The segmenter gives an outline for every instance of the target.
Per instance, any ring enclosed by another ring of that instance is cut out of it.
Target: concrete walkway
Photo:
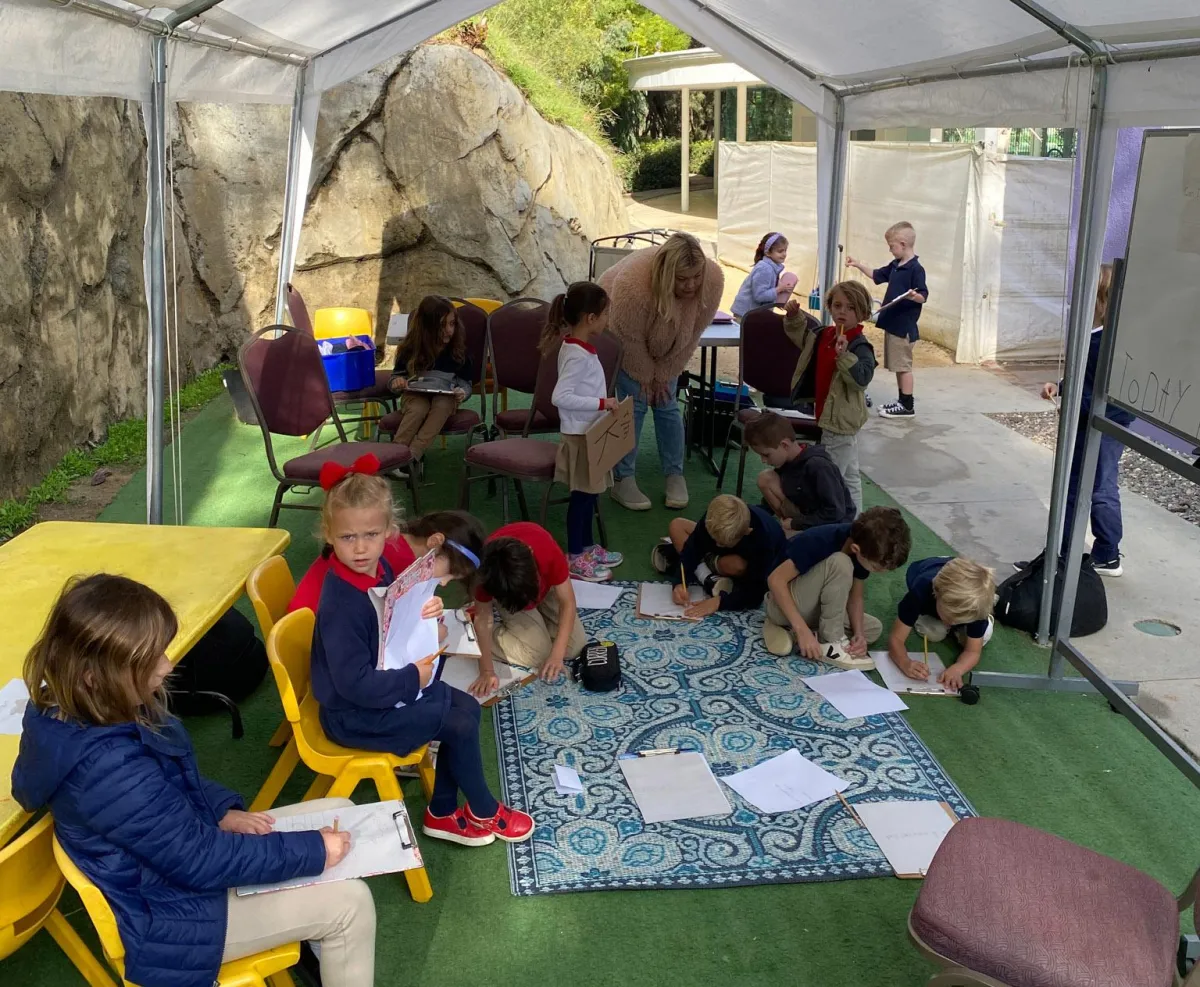
[[[951,367],[920,370],[916,385],[918,418],[907,422],[873,416],[860,434],[860,456],[864,472],[960,552],[996,568],[998,581],[1011,573],[1011,561],[1033,557],[1045,544],[1053,459],[1053,452],[987,417],[990,412],[1045,411],[1046,405],[1030,392],[985,369]],[[1200,745],[1200,529],[1140,496],[1123,491],[1125,575],[1106,581],[1110,622],[1100,633],[1079,640],[1080,649],[1111,678],[1142,682],[1138,702],[1151,717],[1195,752]],[[1156,638],[1134,629],[1133,622],[1148,618],[1165,620],[1183,628],[1180,636]]]

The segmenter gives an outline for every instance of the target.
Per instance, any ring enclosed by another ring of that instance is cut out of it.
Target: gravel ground
[[[1127,449],[1120,463],[1120,483],[1123,488],[1143,496],[1193,524],[1200,526],[1200,489],[1196,485],[1134,451]],[[988,416],[1017,432],[1051,449],[1055,448],[1057,436],[1057,412],[998,413]]]

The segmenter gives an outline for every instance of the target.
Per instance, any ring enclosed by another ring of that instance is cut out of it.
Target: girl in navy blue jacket
[[[321,976],[325,987],[370,987],[374,981],[375,906],[365,882],[347,881],[238,898],[232,888],[314,876],[341,860],[350,846],[348,833],[322,832],[272,833],[272,815],[244,812],[241,796],[201,777],[187,733],[165,710],[162,686],[172,667],[164,652],[178,629],[170,604],[149,587],[120,576],[100,574],[67,585],[23,667],[29,697],[12,785],[14,796],[28,812],[49,806],[59,841],[72,860],[103,893],[114,912],[125,953],[125,978],[144,987],[212,987],[221,963],[302,938],[321,942]],[[345,800],[323,800],[289,808],[302,813],[351,803]]]
[[[322,510],[321,535],[334,551],[321,590],[311,651],[311,686],[326,734],[342,746],[405,755],[432,740],[439,740],[434,791],[423,820],[424,834],[468,846],[486,845],[497,839],[518,843],[531,837],[534,823],[529,815],[499,803],[489,790],[483,772],[479,740],[480,706],[472,696],[433,679],[435,654],[399,669],[378,669],[379,627],[375,606],[368,596],[369,589],[388,586],[396,576],[382,556],[387,539],[395,533],[394,510],[389,482],[374,474],[374,465],[357,462],[349,470],[327,462],[320,480],[327,493]],[[425,618],[441,612],[440,600],[426,603]],[[458,806],[459,789],[466,797],[466,806]],[[456,543],[453,548],[461,554],[468,549]]]

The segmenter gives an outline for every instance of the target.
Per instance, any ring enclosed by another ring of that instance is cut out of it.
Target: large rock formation
[[[312,307],[348,304],[373,310],[380,335],[393,305],[407,311],[427,292],[504,298],[526,295],[548,297],[587,274],[588,239],[623,230],[627,223],[619,185],[603,152],[575,131],[549,124],[532,109],[512,83],[477,55],[457,46],[429,44],[364,74],[323,96],[312,185],[294,280]],[[0,496],[11,496],[42,475],[71,447],[101,434],[105,423],[144,411],[146,323],[141,259],[145,200],[145,142],[136,105],[114,100],[0,95]],[[174,238],[168,240],[168,277],[178,285],[169,306],[177,310],[184,377],[232,356],[248,331],[272,322],[289,114],[288,107],[182,104],[173,116]]]

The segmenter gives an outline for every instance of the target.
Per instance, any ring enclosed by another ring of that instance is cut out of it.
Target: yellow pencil
[[[843,796],[839,791],[836,794],[839,800],[857,823],[861,826],[863,826],[862,820],[847,800]]]
[[[928,640],[927,636],[923,636],[923,660],[926,665],[928,665]]]
[[[686,577],[684,565],[681,561],[681,584],[686,592],[687,590]]]

